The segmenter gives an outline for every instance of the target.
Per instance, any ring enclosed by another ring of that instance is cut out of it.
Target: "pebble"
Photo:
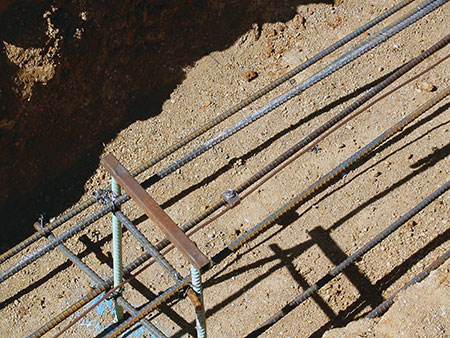
[[[202,105],[205,107],[206,107],[210,106],[212,102],[208,99],[206,98],[205,97],[202,101]]]
[[[436,86],[435,85],[428,81],[422,81],[424,82],[420,82],[417,86],[417,88],[421,91],[431,92],[436,90]]]
[[[258,75],[255,71],[251,70],[250,70],[243,72],[242,75],[245,80],[249,82],[253,80],[258,77]]]

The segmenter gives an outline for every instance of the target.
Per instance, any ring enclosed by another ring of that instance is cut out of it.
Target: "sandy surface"
[[[248,334],[336,265],[430,194],[450,178],[449,143],[449,102],[447,98],[416,121],[335,184],[286,215],[273,226],[206,273],[205,298],[209,337],[241,337]],[[389,8],[393,1],[364,2],[349,0],[333,6],[322,4],[298,5],[296,16],[290,21],[256,26],[238,39],[230,48],[214,52],[185,69],[186,79],[176,88],[158,116],[132,124],[104,147],[104,154],[111,152],[129,169],[133,169],[235,103]],[[219,198],[226,189],[235,187],[299,140],[310,131],[333,116],[380,79],[450,32],[450,3],[446,5],[328,78],[159,182],[147,190],[178,224],[184,224]],[[343,326],[364,316],[449,248],[449,214],[450,196],[447,192],[342,274],[264,333],[260,337],[320,337],[330,328]],[[205,254],[213,256],[241,234],[255,225],[429,98],[449,85],[449,64],[447,60],[424,76],[382,101],[319,144],[320,151],[307,153],[210,226],[194,235],[193,239]],[[0,285],[0,337],[24,337],[91,290],[92,282],[56,249]],[[376,323],[358,322],[342,333],[327,333],[327,337],[359,336],[364,337],[445,337],[450,331],[448,316],[449,264],[443,266],[428,280],[402,294],[389,312]],[[66,244],[103,278],[111,275],[110,218],[105,217],[80,235]],[[306,79],[354,45],[382,28],[378,27],[295,77],[295,82],[287,83],[160,163],[138,178],[142,181],[189,150],[238,121],[294,85]],[[193,309],[188,300],[174,301],[151,318],[168,336],[185,337],[195,334]],[[138,277],[142,294],[127,285],[124,297],[138,307],[173,283],[161,268],[154,266]],[[109,302],[95,310],[68,332],[66,336],[96,337],[114,320]],[[163,236],[133,203],[127,203],[122,209],[154,244]],[[144,251],[130,233],[124,232],[124,263],[129,263]],[[109,181],[104,169],[99,168],[85,184],[86,196]],[[418,66],[402,79],[409,78],[449,53],[448,46]],[[188,272],[187,262],[176,252],[166,257],[185,276]],[[43,239],[2,266],[2,270],[16,263],[44,243]],[[248,82],[249,71],[254,71],[258,77]],[[126,337],[147,336],[138,330]],[[69,223],[84,219],[86,211]],[[70,226],[66,225],[54,232],[58,234]],[[425,82],[435,88],[428,92]],[[392,22],[401,13],[386,21]]]

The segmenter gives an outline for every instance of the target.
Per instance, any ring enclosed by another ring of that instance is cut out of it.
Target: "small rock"
[[[249,82],[255,79],[258,75],[255,71],[251,70],[247,71],[246,71],[242,73],[242,75],[245,80]]]
[[[274,51],[273,47],[270,45],[269,45],[265,48],[264,53],[264,54],[268,59],[271,56]]]
[[[413,154],[412,153],[408,155],[407,158],[409,160],[411,160],[413,158]]]
[[[373,174],[374,177],[379,177],[381,174],[381,172],[379,171],[375,171]]]
[[[430,82],[429,81],[425,81],[420,83],[417,85],[417,88],[421,91],[431,92],[436,90],[436,86]]]
[[[206,107],[210,106],[212,102],[208,99],[206,98],[205,97],[202,101],[202,105],[205,107]]]
[[[338,148],[341,149],[345,148],[347,146],[343,143],[339,145]]]
[[[406,223],[405,227],[411,229],[416,225],[417,225],[417,222],[413,220],[410,220]]]

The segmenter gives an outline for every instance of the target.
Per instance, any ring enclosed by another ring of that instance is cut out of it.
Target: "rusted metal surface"
[[[102,158],[101,163],[118,182],[121,186],[130,196],[143,210],[148,217],[162,230],[167,237],[185,256],[188,261],[198,269],[201,269],[209,264],[210,261],[185,234],[170,217],[156,202],[121,164],[111,153]]]
[[[198,295],[195,291],[190,288],[187,292],[187,296],[190,300],[194,306],[195,310],[198,311],[202,310],[204,308],[202,303]]]

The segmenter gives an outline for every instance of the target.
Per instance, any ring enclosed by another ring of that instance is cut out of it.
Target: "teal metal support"
[[[206,327],[206,319],[204,303],[203,292],[203,288],[201,279],[201,275],[200,271],[191,265],[191,279],[192,287],[193,291],[197,294],[201,303],[201,306],[196,308],[196,322],[197,338],[207,338]]]
[[[121,224],[118,218],[113,214],[112,218],[113,252],[113,272],[114,286],[119,285],[122,281],[122,242],[122,229]],[[114,304],[117,322],[123,320],[123,307],[114,299]],[[120,186],[116,180],[112,177],[111,184],[112,192],[116,197],[120,195],[121,191]]]

